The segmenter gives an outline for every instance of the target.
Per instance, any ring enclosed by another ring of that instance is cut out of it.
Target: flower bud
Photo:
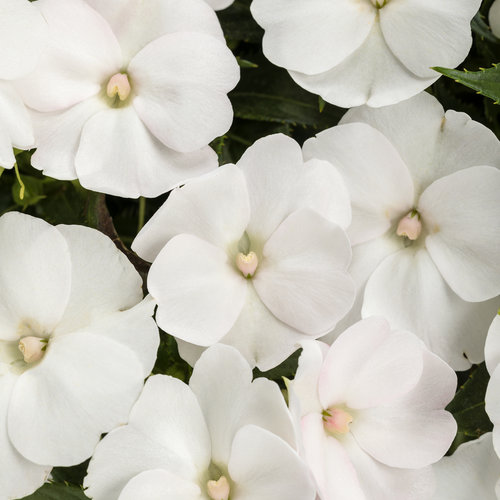
[[[254,275],[257,268],[259,262],[256,254],[252,251],[247,254],[239,253],[236,258],[236,265],[238,268],[246,278],[250,278]]]
[[[417,239],[420,234],[422,229],[422,225],[419,214],[416,211],[412,211],[400,220],[397,229],[397,236],[404,236],[413,241]]]
[[[117,95],[122,102],[127,99],[130,93],[131,89],[129,81],[127,75],[123,73],[117,73],[111,77],[108,83],[106,91],[108,97],[113,98]]]
[[[22,354],[26,363],[33,363],[40,360],[44,355],[45,348],[47,344],[46,340],[42,338],[32,336],[28,336],[21,339],[19,343],[18,347]]]
[[[210,480],[207,483],[207,489],[209,497],[213,500],[228,500],[230,491],[230,486],[228,481],[225,476],[221,476],[218,481]]]

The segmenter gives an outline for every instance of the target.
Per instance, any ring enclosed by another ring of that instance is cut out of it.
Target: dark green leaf
[[[22,500],[88,500],[88,497],[84,496],[83,490],[79,487],[55,483],[47,483],[33,494],[23,498]]]
[[[474,33],[487,40],[496,43],[500,43],[500,39],[498,38],[492,33],[490,28],[483,19],[480,13],[478,12],[472,21],[471,26]]]
[[[260,44],[263,34],[263,30],[258,25],[253,18],[250,11],[250,0],[236,0],[230,8],[217,12],[224,34],[229,41],[241,41]]]

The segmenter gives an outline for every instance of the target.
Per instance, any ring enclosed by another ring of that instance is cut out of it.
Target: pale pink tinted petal
[[[121,50],[115,37],[106,21],[83,0],[39,0],[36,4],[49,25],[49,42],[35,71],[19,83],[24,100],[30,107],[39,111],[53,111],[62,110],[99,93],[101,87],[111,76],[119,71],[122,65]]]
[[[227,248],[238,241],[243,235],[250,216],[250,209],[245,178],[241,170],[233,165],[225,165],[204,176],[190,181],[170,194],[167,200],[148,222],[134,240],[131,248],[143,258],[152,262],[168,241],[178,234],[185,233],[191,234],[222,248]]]
[[[478,439],[460,445],[452,456],[445,457],[433,466],[438,484],[433,500],[469,500],[474,497],[483,500],[498,500],[494,490],[500,474],[500,460],[493,449],[491,433],[486,433]]]
[[[363,123],[352,123],[331,128],[318,134],[316,138],[309,139],[304,145],[305,158],[318,158],[328,161],[340,171],[350,193],[353,212],[353,221],[347,232],[353,245],[370,240],[385,233],[391,226],[396,218],[406,214],[414,205],[414,190],[410,173],[393,145],[377,130]]]
[[[253,0],[251,7],[252,14],[258,23],[266,30],[263,41],[263,50],[267,58],[278,66],[308,74],[316,74],[327,70],[338,64],[355,51],[366,39],[375,21],[376,11],[368,2],[352,2],[348,0],[339,0],[333,3],[326,0],[310,0],[306,3],[296,0],[275,0],[271,3],[267,0]]]
[[[498,313],[494,318],[489,330],[485,346],[485,357],[486,365],[490,374],[500,365],[500,316]]]
[[[8,366],[0,363],[0,441],[2,444],[0,448],[0,465],[2,472],[0,476],[0,490],[3,498],[7,499],[22,498],[32,493],[44,483],[48,476],[52,467],[48,465],[39,465],[29,461],[16,450],[10,441],[6,423],[11,394],[18,377],[13,374],[8,372]]]
[[[248,425],[240,429],[233,441],[228,467],[231,478],[238,486],[234,496],[238,500],[260,500],[265,499],[288,500],[315,500],[315,491],[306,466],[293,449],[273,433],[254,425]]]
[[[305,457],[316,482],[320,497],[324,500],[366,500],[366,496],[362,490],[354,467],[340,441],[326,434],[323,425],[322,414],[312,413],[302,418],[301,424],[305,451]]]
[[[126,421],[131,407],[139,394],[143,384],[143,369],[137,357],[132,350],[119,343],[100,335],[95,335],[90,330],[56,337],[50,340],[44,357],[40,363],[21,375],[12,394],[8,417],[9,435],[16,448],[25,456],[35,462],[66,466],[78,464],[90,456],[102,433],[107,432]]]
[[[82,129],[87,120],[98,112],[106,108],[104,101],[95,97],[85,100],[61,112],[43,113],[32,111],[31,115],[34,126],[37,148],[31,160],[33,166],[48,176],[63,180],[72,180],[77,178],[75,167],[75,159],[79,146]]]
[[[321,95],[325,101],[344,107],[352,107],[364,104],[375,107],[390,105],[411,97],[426,88],[439,78],[439,74],[431,78],[419,78],[404,67],[401,63],[392,53],[385,41],[380,29],[379,23],[375,23],[370,33],[362,45],[352,54],[339,64],[325,72],[310,76],[296,71],[290,72],[292,78],[301,86],[311,92]]]
[[[500,304],[498,299],[479,304],[469,303],[462,300],[449,288],[425,249],[414,251],[408,248],[386,258],[378,267],[369,279],[366,287],[362,315],[367,316],[378,314],[387,318],[393,328],[410,331],[422,338],[430,349],[457,370],[467,370],[473,363],[480,363],[484,358],[484,343],[489,324]]]
[[[133,101],[133,105],[141,119],[155,137],[168,147],[180,152],[192,152],[206,145],[216,137],[222,135],[230,128],[233,117],[232,106],[226,94],[235,86],[239,79],[239,67],[232,53],[223,42],[205,34],[187,33],[178,33],[164,36],[150,43],[134,57],[129,66],[129,72],[133,82],[136,96]]]
[[[493,167],[472,167],[452,174],[436,181],[423,192],[418,207],[429,234],[426,238],[425,243],[430,255],[449,286],[463,299],[469,301],[484,301],[500,294],[500,269],[497,250],[500,246],[500,228],[498,222],[500,211],[500,171]]]
[[[228,463],[232,442],[239,429],[248,424],[256,425],[273,433],[295,447],[295,442],[292,421],[279,387],[273,382],[263,378],[256,379],[252,384],[252,371],[247,362],[237,350],[228,346],[216,345],[204,352],[195,366],[190,381],[190,386],[197,397],[208,427],[212,442],[212,460],[216,463]]]
[[[142,472],[130,480],[120,494],[119,500],[136,500],[139,498],[142,500],[164,500],[170,498],[178,500],[194,500],[203,499],[202,494],[199,486],[195,483],[187,481],[165,470],[158,469]]]
[[[408,0],[404,2],[389,2],[380,12],[380,24],[385,40],[392,51],[406,67],[420,77],[431,77],[435,74],[431,67],[438,66],[453,68],[463,61],[469,52],[472,42],[470,23],[480,6],[480,0],[443,0],[437,3],[432,0]]]
[[[156,319],[161,328],[169,333],[186,341],[201,345],[208,346],[218,341],[232,328],[243,307],[247,291],[247,281],[232,264],[223,250],[193,235],[183,234],[173,237],[160,253],[151,267],[148,279],[148,289],[159,305]]]
[[[278,319],[307,334],[319,336],[332,329],[351,307],[354,299],[354,283],[346,271],[351,257],[350,244],[343,230],[311,210],[304,209],[292,213],[277,229],[264,246],[262,263],[253,280],[257,292],[264,303]]]
[[[188,154],[181,154],[166,147],[151,134],[141,121],[132,106],[119,109],[108,109],[98,113],[88,120],[84,126],[77,155],[75,161],[77,174],[83,186],[89,189],[114,195],[134,198],[140,196],[154,197],[164,193],[192,178],[217,168],[217,155],[211,148],[207,147]]]

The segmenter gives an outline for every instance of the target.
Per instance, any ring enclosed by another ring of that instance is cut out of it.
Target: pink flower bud
[[[210,480],[207,483],[207,489],[209,497],[214,500],[228,500],[230,491],[230,486],[228,481],[225,476],[221,476],[218,481]]]
[[[397,229],[397,236],[404,236],[411,240],[416,240],[419,236],[422,229],[422,225],[419,214],[415,211],[412,211],[400,220]]]
[[[257,255],[252,251],[247,254],[239,253],[236,258],[236,265],[238,268],[246,278],[250,278],[254,275],[259,263]]]
[[[353,420],[353,416],[344,410],[339,408],[333,408],[323,412],[323,417],[324,427],[329,433],[336,434],[346,434],[350,431],[349,427]]]
[[[108,83],[106,91],[108,97],[113,98],[117,95],[121,101],[126,100],[130,94],[131,88],[127,75],[122,73],[117,73],[111,77]]]
[[[46,340],[41,338],[32,336],[28,336],[21,339],[19,343],[18,347],[22,354],[26,363],[33,363],[40,360],[44,355],[45,348],[47,344]]]

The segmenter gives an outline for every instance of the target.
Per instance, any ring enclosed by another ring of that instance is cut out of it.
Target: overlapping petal
[[[488,331],[488,335],[486,340],[485,349],[485,359],[487,368],[490,374],[500,365],[500,316],[498,313],[494,318],[490,327]]]

